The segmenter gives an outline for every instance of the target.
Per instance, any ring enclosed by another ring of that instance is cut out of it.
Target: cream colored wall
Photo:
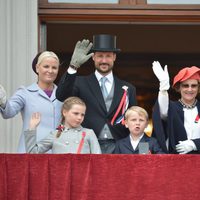
[[[31,66],[32,59],[36,55],[37,51],[38,38],[37,33],[38,33],[37,26],[37,0],[0,0],[0,22],[1,26],[0,31],[0,82],[5,88],[7,92],[8,97],[10,97],[20,85],[28,85],[37,79],[32,71]],[[12,119],[5,120],[0,116],[0,152],[9,152],[13,153],[16,152],[19,136],[20,135],[22,122],[20,114]]]

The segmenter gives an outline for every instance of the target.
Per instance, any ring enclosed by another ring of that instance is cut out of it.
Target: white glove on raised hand
[[[176,145],[176,151],[180,154],[186,154],[196,149],[196,146],[192,140],[187,140],[183,141],[179,141],[179,144]]]
[[[75,47],[74,50],[70,63],[70,65],[76,68],[76,69],[78,68],[90,58],[95,53],[92,53],[88,54],[88,53],[92,47],[93,44],[88,40],[84,39],[81,41],[79,41],[77,42]]]
[[[169,75],[167,67],[167,66],[166,64],[163,71],[163,69],[159,62],[158,61],[154,61],[152,64],[152,68],[154,73],[160,82],[160,85],[159,90],[161,91],[165,91],[169,89],[170,88],[169,79]]]
[[[6,103],[7,99],[6,96],[6,92],[3,86],[1,84],[0,87],[0,107],[5,108]]]

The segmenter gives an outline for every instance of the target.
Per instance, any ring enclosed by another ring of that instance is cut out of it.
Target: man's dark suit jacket
[[[116,144],[114,153],[117,154],[139,154],[139,147],[138,149],[139,144],[138,145],[135,150],[133,148],[131,144],[130,137],[130,135],[127,136],[127,137],[117,141]],[[155,154],[162,154],[164,153],[158,143],[156,139],[152,137],[148,137],[145,133],[144,135],[141,139],[139,143],[140,143],[143,142],[147,142],[149,143],[149,147],[150,153]]]
[[[118,107],[124,92],[122,88],[124,86],[128,86],[129,102],[129,107],[137,104],[136,97],[136,90],[134,86],[127,82],[119,79],[115,75],[114,78],[115,87],[114,90],[114,97],[109,111],[107,113],[106,107],[100,87],[99,83],[94,73],[90,75],[86,76],[77,76],[77,73],[73,74],[69,74],[66,72],[63,76],[61,80],[58,85],[56,96],[58,100],[63,101],[67,98],[71,96],[77,96],[81,98],[85,102],[87,107],[84,121],[82,125],[87,128],[93,129],[95,133],[98,137],[105,123],[107,123],[110,128],[113,138],[117,140],[126,137],[129,133],[123,125],[119,124],[112,126],[110,123]],[[117,116],[118,118],[121,113]]]

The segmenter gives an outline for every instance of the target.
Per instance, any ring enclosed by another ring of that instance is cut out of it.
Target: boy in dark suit
[[[143,144],[143,147],[148,147],[146,154],[155,154],[164,153],[157,142],[155,138],[147,136],[144,132],[144,131],[148,124],[148,114],[145,109],[142,108],[138,106],[132,106],[126,111],[125,116],[125,126],[129,129],[130,133],[126,138],[117,141],[114,153],[117,154],[139,154],[141,149],[140,150],[140,145]]]

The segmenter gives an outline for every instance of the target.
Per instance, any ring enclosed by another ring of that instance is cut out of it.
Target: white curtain
[[[37,10],[37,0],[0,0],[0,84],[3,85],[7,92],[7,96],[10,97],[20,85],[28,85],[37,79],[33,72],[31,66],[32,60],[37,53],[38,37],[38,29],[37,25],[38,21]],[[17,148],[20,132],[21,132],[22,122],[20,114],[11,119],[4,120],[0,115],[0,153],[4,152],[9,153],[15,153]]]

